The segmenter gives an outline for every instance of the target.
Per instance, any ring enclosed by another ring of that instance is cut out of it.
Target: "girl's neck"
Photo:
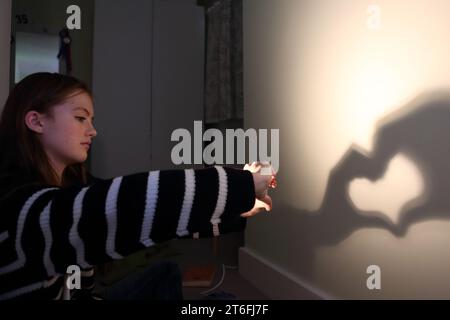
[[[62,181],[63,173],[65,169],[65,166],[61,165],[57,165],[55,162],[50,160],[50,164],[53,170],[54,174],[55,184],[60,187],[62,186]]]
[[[62,177],[58,176],[57,175],[56,179],[57,177],[56,184],[58,187],[62,187]]]

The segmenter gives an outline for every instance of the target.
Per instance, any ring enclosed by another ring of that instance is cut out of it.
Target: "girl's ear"
[[[39,113],[36,111],[29,111],[25,116],[25,123],[28,128],[33,131],[37,133],[42,133],[43,131],[43,125],[42,120],[43,116]]]

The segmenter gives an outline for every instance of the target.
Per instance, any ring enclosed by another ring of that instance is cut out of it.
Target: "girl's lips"
[[[90,144],[88,143],[82,143],[82,145],[88,149],[90,148]]]

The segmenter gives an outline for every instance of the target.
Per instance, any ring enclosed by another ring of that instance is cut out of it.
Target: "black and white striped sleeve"
[[[27,187],[16,192],[10,200],[8,210],[19,212],[10,227],[10,235],[14,242],[16,257],[7,264],[0,267],[0,273],[8,273],[32,263],[35,271],[40,270],[46,277],[65,273],[67,266],[75,264],[85,268],[115,259],[119,259],[156,243],[179,237],[194,235],[216,235],[229,230],[229,224],[240,219],[240,213],[250,210],[254,206],[255,196],[253,179],[251,172],[221,167],[214,167],[206,169],[154,171],[147,173],[140,173],[97,182],[84,187],[62,188]]]

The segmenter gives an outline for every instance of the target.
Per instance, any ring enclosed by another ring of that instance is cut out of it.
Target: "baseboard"
[[[292,275],[258,255],[250,249],[246,247],[239,248],[239,273],[254,286],[271,299],[276,300],[332,300],[333,298],[325,293],[304,281]]]

